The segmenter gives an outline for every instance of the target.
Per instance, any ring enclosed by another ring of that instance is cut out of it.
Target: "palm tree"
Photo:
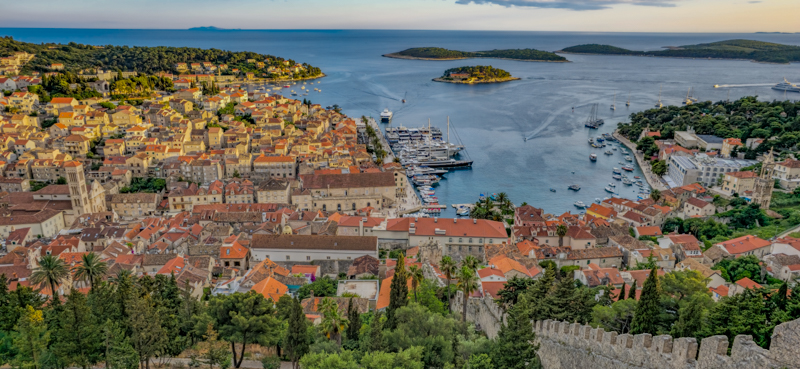
[[[466,319],[467,304],[469,295],[473,292],[478,289],[478,281],[477,274],[474,269],[467,266],[462,266],[458,273],[458,282],[457,286],[463,293],[462,320],[464,323]]]
[[[417,291],[420,284],[424,279],[424,277],[422,269],[416,265],[409,266],[409,274],[412,280],[411,279],[412,284],[412,288],[414,292],[414,301],[418,303],[417,296]]]
[[[650,197],[654,202],[658,202],[660,200],[661,196],[661,194],[659,190],[657,189],[652,189],[651,194],[650,192]]]
[[[501,193],[498,193],[495,200],[499,203],[501,204],[505,204],[508,200],[509,199],[507,193],[503,192],[499,192]]]
[[[53,302],[58,299],[57,292],[57,287],[69,274],[68,268],[63,260],[58,257],[51,255],[46,255],[39,260],[39,265],[33,272],[30,278],[32,283],[37,284],[47,283],[51,289]]]
[[[447,297],[447,301],[448,311],[450,308],[450,289],[451,281],[457,270],[457,266],[455,261],[449,256],[444,256],[440,263],[440,270],[445,276],[447,280],[446,285]]]
[[[82,280],[89,280],[92,292],[95,286],[95,282],[105,276],[108,270],[108,267],[106,263],[100,260],[99,256],[95,252],[91,252],[82,256],[82,263],[74,267],[73,271],[75,274],[75,279]]]
[[[471,270],[475,271],[477,268],[479,264],[479,262],[475,257],[471,255],[467,255],[462,261],[461,265],[463,266],[461,267],[467,267]]]
[[[337,344],[341,346],[341,332],[347,328],[349,322],[346,317],[339,310],[338,304],[333,299],[325,298],[321,301],[319,309],[323,316],[321,324],[322,331],[327,334],[329,338],[336,340]]]
[[[559,247],[563,247],[563,238],[568,232],[568,228],[563,224],[559,224],[556,229],[556,234],[558,235],[559,239]]]

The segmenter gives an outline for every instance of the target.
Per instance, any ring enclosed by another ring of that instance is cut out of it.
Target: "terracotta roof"
[[[702,209],[712,204],[694,197],[692,197],[687,200],[687,203],[698,208]]]
[[[661,229],[659,227],[655,226],[643,226],[641,227],[636,227],[637,232],[641,236],[658,236],[662,235]]]
[[[319,175],[317,174],[305,175],[300,176],[304,189],[349,188],[378,187],[395,187],[394,172],[382,172],[380,173],[363,173],[335,174],[329,175],[325,174]]]
[[[251,247],[255,249],[285,249],[308,250],[341,250],[370,251],[377,252],[377,237],[371,236],[339,236],[317,235],[272,235],[254,234],[251,244]]]
[[[237,241],[231,246],[224,246],[220,248],[220,259],[241,259],[246,258],[249,251],[249,249],[240,245]]]
[[[263,295],[266,299],[272,299],[275,303],[279,300],[281,296],[285,295],[288,291],[288,287],[282,283],[271,277],[267,277],[259,282],[251,288],[251,290]]]
[[[747,235],[723,242],[716,245],[720,246],[731,255],[741,254],[761,248],[770,246],[770,242],[751,235]]]
[[[738,285],[747,289],[754,289],[762,287],[762,286],[749,278],[746,277],[734,282]]]
[[[292,274],[318,274],[320,271],[320,266],[316,265],[293,265],[291,271]]]
[[[500,291],[504,289],[506,282],[500,281],[494,281],[490,282],[481,282],[482,292],[483,296],[491,297],[497,299]]]
[[[504,224],[500,222],[478,219],[416,218],[398,218],[394,219],[389,219],[387,223],[387,231],[403,231],[408,232],[413,222],[416,236],[443,236],[462,237],[485,238],[497,238],[506,239],[507,235]],[[435,232],[438,228],[439,232]]]
[[[598,215],[608,218],[612,217],[616,215],[616,211],[612,208],[604,206],[594,203],[592,203],[588,209],[585,211],[590,212],[592,212]]]
[[[481,279],[486,278],[492,276],[497,276],[505,278],[504,274],[501,270],[494,268],[489,267],[487,268],[483,268],[477,271],[478,274]]]

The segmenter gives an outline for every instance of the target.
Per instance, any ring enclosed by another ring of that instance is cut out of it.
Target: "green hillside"
[[[395,53],[384,55],[390,57],[400,57],[426,59],[439,59],[443,60],[475,58],[496,58],[520,60],[533,61],[557,61],[562,62],[567,61],[567,59],[555,53],[533,49],[507,49],[470,52],[453,50],[435,47],[421,47],[419,48],[412,48]]]
[[[732,59],[744,59],[762,62],[783,63],[800,62],[800,47],[759,41],[739,39],[693,45],[688,45],[656,51],[633,51],[609,45],[588,44],[574,46],[563,49],[563,51],[572,53],[618,55],[632,55],[668,57],[703,58]]]

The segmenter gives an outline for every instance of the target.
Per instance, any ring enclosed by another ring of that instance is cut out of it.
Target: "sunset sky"
[[[405,29],[574,31],[623,32],[800,32],[800,0],[291,0],[239,0],[235,1],[187,0],[54,0],[14,1],[0,1],[0,27],[85,28],[136,28],[177,29],[201,26],[252,29]]]

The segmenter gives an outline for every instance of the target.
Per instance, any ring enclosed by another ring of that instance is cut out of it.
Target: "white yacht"
[[[800,86],[797,85],[789,82],[789,81],[784,78],[784,82],[779,83],[772,87],[772,89],[780,91],[791,92],[800,92]]]
[[[393,113],[387,109],[384,109],[384,111],[380,113],[381,122],[384,123],[389,123],[391,120],[393,116]]]

